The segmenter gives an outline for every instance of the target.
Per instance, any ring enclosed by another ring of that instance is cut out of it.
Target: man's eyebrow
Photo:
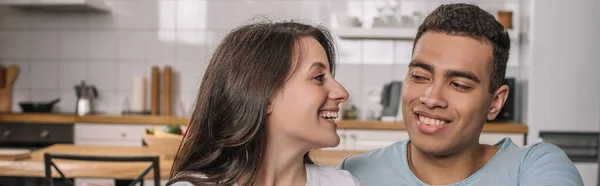
[[[413,60],[409,63],[409,67],[418,67],[430,72],[430,73],[434,73],[434,67],[421,61],[417,60]]]

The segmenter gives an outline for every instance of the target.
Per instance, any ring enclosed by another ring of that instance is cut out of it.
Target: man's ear
[[[487,120],[492,120],[496,118],[503,106],[508,96],[509,92],[509,88],[507,85],[503,85],[497,89],[494,93],[492,99],[489,112],[487,116]]]

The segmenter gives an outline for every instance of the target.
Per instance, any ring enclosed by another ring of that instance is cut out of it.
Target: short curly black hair
[[[425,18],[424,22],[420,26],[413,44],[413,53],[414,47],[422,35],[428,31],[454,35],[470,37],[491,44],[493,51],[493,58],[491,62],[490,89],[490,93],[495,92],[504,82],[506,67],[508,60],[511,42],[507,32],[501,23],[496,20],[494,16],[477,6],[463,3],[455,3],[442,5],[437,8]]]

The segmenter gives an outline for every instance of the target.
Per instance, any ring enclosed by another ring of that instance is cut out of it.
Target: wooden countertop
[[[67,144],[59,144],[33,151],[30,158],[16,161],[6,160],[0,160],[0,176],[31,177],[44,177],[44,152],[79,155],[118,156],[137,156],[160,155],[160,153],[155,152],[151,149],[146,147],[99,146],[83,146]],[[53,160],[60,170],[64,173],[66,177],[72,178],[77,177],[84,178],[103,178],[126,179],[135,179],[144,169],[148,167],[149,163],[127,163],[105,162],[72,161],[60,160]],[[165,159],[161,157],[160,162],[160,169],[161,178],[168,178],[173,160]],[[53,168],[53,177],[60,177]],[[152,175],[151,171],[146,178],[150,179]]]
[[[164,125],[187,125],[189,122],[189,118],[165,116],[131,116],[109,115],[94,115],[82,116],[59,114],[0,114],[0,122],[15,122],[38,123],[63,123],[67,124],[78,123],[124,124]],[[378,130],[405,130],[405,125],[401,122],[362,121],[358,120],[343,120],[338,122],[338,128],[343,129],[355,129]],[[496,133],[527,133],[528,129],[526,125],[515,123],[486,123],[483,128],[483,132]]]
[[[168,179],[173,161],[172,159],[166,159],[162,154],[147,147],[100,146],[89,146],[65,144],[59,144],[34,151],[28,159],[14,161],[10,160],[0,160],[0,176],[33,177],[44,177],[44,153],[47,152],[78,155],[97,156],[137,156],[158,155],[161,157],[160,162],[160,173],[162,179]],[[144,169],[148,167],[149,163],[126,163],[104,162],[70,161],[53,160],[66,177],[73,178],[102,178],[121,179],[125,180],[130,179],[135,179]],[[310,154],[314,161],[320,165],[326,165],[336,167],[346,156],[363,153],[365,151],[336,151],[314,150]],[[151,179],[153,174],[152,171],[147,175],[146,179]],[[60,177],[53,168],[53,177]]]

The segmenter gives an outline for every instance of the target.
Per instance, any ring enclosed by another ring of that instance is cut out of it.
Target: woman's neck
[[[266,151],[263,157],[262,165],[256,178],[256,185],[265,186],[283,185],[298,186],[305,186],[307,178],[306,171],[303,160],[303,155],[309,150],[302,149],[292,141],[282,138],[284,137],[269,136]]]

